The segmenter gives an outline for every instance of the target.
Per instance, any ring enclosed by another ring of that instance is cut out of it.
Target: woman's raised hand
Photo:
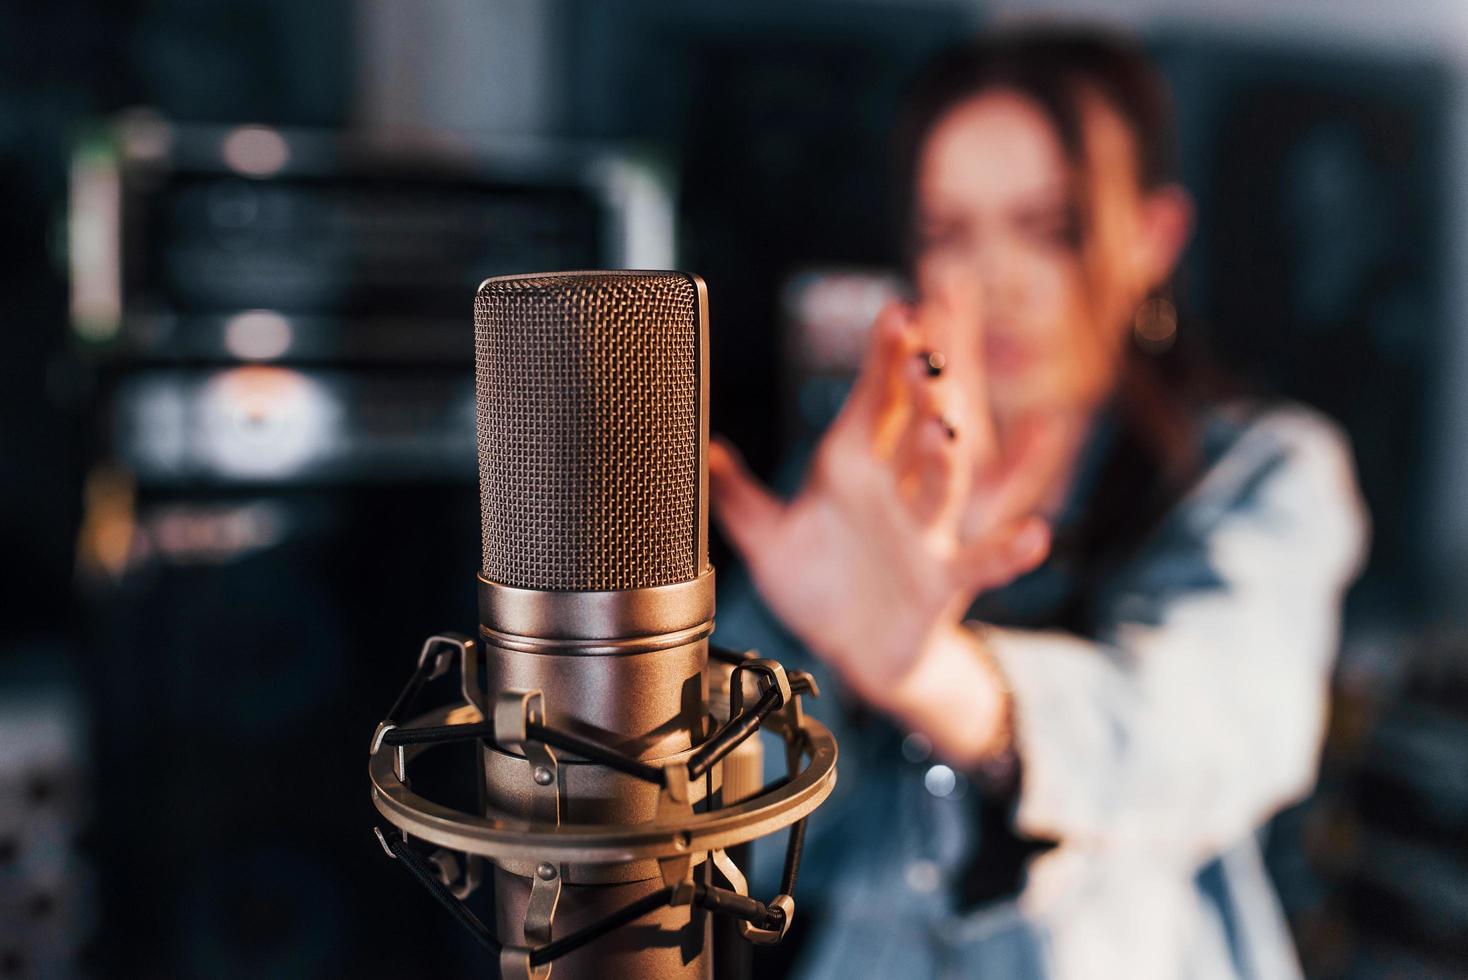
[[[1032,428],[1001,449],[985,395],[977,298],[954,292],[913,307],[892,303],[878,316],[862,370],[843,409],[820,443],[800,491],[789,501],[780,500],[748,473],[732,448],[719,441],[710,450],[714,513],[770,608],[794,634],[838,671],[857,692],[881,708],[938,635],[953,628],[977,594],[1008,582],[1043,561],[1049,546],[1048,526],[1034,512],[1056,473],[1057,440],[1042,428]],[[932,350],[947,354],[942,371],[932,371]]]

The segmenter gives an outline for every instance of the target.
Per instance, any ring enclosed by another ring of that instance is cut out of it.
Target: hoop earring
[[[1159,290],[1140,305],[1133,317],[1132,337],[1137,346],[1144,352],[1150,354],[1160,354],[1172,348],[1176,342],[1178,326],[1178,312],[1172,300],[1172,291],[1170,285]]]

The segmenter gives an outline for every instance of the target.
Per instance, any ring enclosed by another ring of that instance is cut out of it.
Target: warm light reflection
[[[103,148],[92,146],[78,153],[72,162],[70,197],[68,216],[68,244],[71,286],[71,323],[77,335],[88,341],[109,341],[119,330],[122,314],[121,249],[121,180],[113,159]]]
[[[237,172],[252,177],[267,177],[279,172],[289,159],[289,147],[281,134],[272,128],[260,126],[244,126],[232,130],[223,141],[222,154],[226,163]]]
[[[1158,353],[1168,350],[1175,342],[1178,323],[1177,310],[1171,302],[1162,298],[1154,298],[1142,303],[1134,318],[1134,335],[1140,347],[1150,353]]]
[[[161,557],[175,564],[218,564],[236,560],[244,555],[273,546],[284,539],[289,520],[282,506],[266,501],[258,501],[238,506],[178,505],[161,508],[147,519],[145,531],[152,549]]]
[[[83,517],[78,536],[78,568],[85,573],[99,574],[118,580],[126,570],[134,543],[136,527],[134,482],[125,471],[112,467],[99,467],[89,474],[85,483]]]
[[[284,354],[290,347],[293,336],[292,326],[286,318],[280,314],[270,310],[252,310],[232,316],[226,323],[224,333],[224,345],[231,356],[250,361],[272,360]]]
[[[253,366],[228,370],[209,382],[201,397],[200,453],[222,474],[257,477],[278,477],[291,474],[319,458],[331,446],[342,408],[319,383],[296,371],[282,368]]]

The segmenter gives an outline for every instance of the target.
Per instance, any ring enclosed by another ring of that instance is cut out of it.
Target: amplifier
[[[470,372],[444,368],[386,371],[246,365],[202,369],[155,367],[131,372],[117,381],[112,393],[112,448],[118,462],[143,485],[219,484],[240,485],[319,483],[403,483],[437,479],[472,484],[476,478],[474,378]]]
[[[455,362],[467,364],[472,341],[465,299],[485,276],[542,268],[672,267],[673,207],[655,168],[617,147],[454,136],[281,129],[259,125],[210,126],[174,124],[147,112],[132,112],[81,143],[73,161],[69,235],[74,329],[81,339],[128,358],[146,360]]]

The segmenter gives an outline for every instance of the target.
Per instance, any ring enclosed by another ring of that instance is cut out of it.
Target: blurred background
[[[1268,854],[1309,973],[1323,977],[1468,976],[1468,519],[1468,11],[1460,0],[1265,2],[1258,0],[746,0],[742,3],[570,0],[8,0],[0,10],[0,546],[0,977],[373,977],[490,970],[482,956],[375,844],[365,769],[367,739],[430,631],[472,628],[478,546],[470,307],[474,286],[490,274],[584,267],[688,268],[708,280],[713,314],[713,421],[767,474],[786,447],[821,427],[839,403],[872,312],[897,285],[887,140],[900,86],[931,52],[988,24],[1031,17],[1079,17],[1136,30],[1176,87],[1186,180],[1201,208],[1181,302],[1232,368],[1265,388],[1318,405],[1350,430],[1377,530],[1370,569],[1352,595],[1323,775],[1317,796],[1274,822]]]

